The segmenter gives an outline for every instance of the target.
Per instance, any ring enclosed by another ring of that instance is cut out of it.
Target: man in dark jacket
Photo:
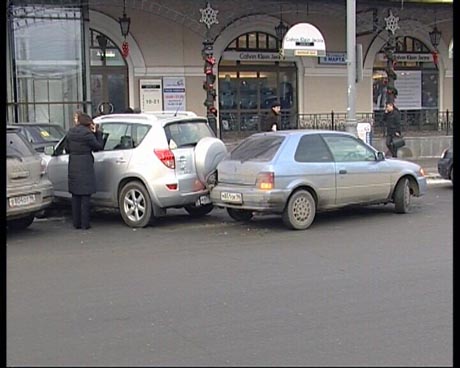
[[[274,131],[278,130],[280,122],[281,112],[280,113],[281,107],[281,106],[279,102],[273,102],[272,104],[270,113],[266,121],[265,130],[268,131]]]
[[[91,151],[103,150],[102,132],[98,129],[89,115],[82,113],[78,118],[78,124],[73,127],[68,131],[66,139],[66,150],[69,154],[68,173],[68,187],[69,191],[72,195],[72,208],[73,226],[78,229],[86,229],[90,228],[90,195],[96,192],[96,181],[94,169],[94,158]]]
[[[401,136],[401,117],[399,109],[395,107],[393,103],[389,102],[386,105],[384,114],[383,119],[383,123],[386,130],[386,145],[390,152],[393,157],[397,158],[397,148],[393,144],[393,138]]]

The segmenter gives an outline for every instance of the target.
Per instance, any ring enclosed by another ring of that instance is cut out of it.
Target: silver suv
[[[226,155],[227,150],[223,142],[216,138],[205,117],[200,117],[190,112],[164,112],[115,114],[101,116],[94,119],[102,131],[104,139],[104,151],[93,152],[97,185],[97,192],[92,195],[92,203],[97,206],[118,208],[125,223],[131,227],[145,227],[158,217],[165,215],[168,208],[184,208],[191,216],[202,216],[210,212],[213,208],[206,183],[209,177],[214,173],[218,163]],[[65,151],[64,138],[55,148],[47,168],[48,175],[54,186],[54,195],[59,198],[70,198],[67,181],[68,155]]]
[[[46,176],[45,169],[45,162],[25,139],[18,128],[11,127],[7,127],[6,144],[7,188],[7,227],[16,229],[25,228],[32,224],[37,213],[43,210],[52,203],[53,195],[53,190],[52,185]]]

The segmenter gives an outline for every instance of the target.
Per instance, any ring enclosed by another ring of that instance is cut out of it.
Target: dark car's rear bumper
[[[452,169],[453,160],[450,158],[446,158],[448,159],[440,159],[438,162],[438,172],[441,176],[442,178],[447,179],[451,179],[450,177],[451,167]]]

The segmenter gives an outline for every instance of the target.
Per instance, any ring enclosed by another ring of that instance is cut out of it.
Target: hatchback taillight
[[[171,169],[175,169],[175,157],[172,151],[168,149],[155,149],[154,152],[155,154],[163,164],[167,167]]]
[[[274,188],[274,173],[272,172],[262,172],[257,175],[256,181],[256,185],[259,189],[266,190],[270,190]]]

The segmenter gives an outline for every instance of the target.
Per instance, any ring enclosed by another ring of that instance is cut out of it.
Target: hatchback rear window
[[[243,141],[231,152],[230,157],[232,160],[247,161],[249,160],[254,161],[268,161],[272,160],[279,148],[285,137],[279,136],[258,136],[256,137],[251,137],[247,138]]]
[[[164,128],[169,145],[173,141],[177,147],[181,147],[185,146],[196,145],[200,139],[207,137],[216,137],[205,120],[188,120],[186,121],[180,121],[171,123],[165,126]]]
[[[6,151],[7,157],[14,157],[18,158],[34,156],[35,152],[33,149],[25,140],[20,134],[13,132],[8,132],[6,140]]]

